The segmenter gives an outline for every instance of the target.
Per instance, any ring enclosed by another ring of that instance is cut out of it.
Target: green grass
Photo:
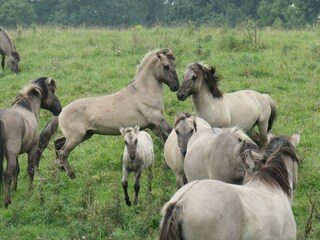
[[[169,47],[173,49],[177,60],[177,72],[181,83],[183,72],[188,64],[195,61],[202,61],[216,66],[217,70],[224,78],[220,84],[222,91],[229,92],[245,89],[250,89],[271,94],[276,102],[279,115],[274,125],[273,132],[277,135],[281,134],[290,135],[296,131],[301,132],[301,140],[298,150],[301,161],[299,172],[299,181],[295,194],[293,210],[297,224],[298,239],[320,239],[320,162],[319,137],[320,125],[320,29],[315,28],[303,31],[282,31],[267,29],[263,30],[259,44],[250,43],[244,30],[184,27],[170,28],[157,27],[149,29],[138,26],[128,30],[105,29],[84,29],[40,27],[18,31],[9,30],[21,55],[21,73],[13,75],[6,66],[0,81],[0,108],[9,107],[19,90],[33,80],[42,76],[53,76],[57,81],[57,94],[63,106],[76,99],[113,93],[124,87],[134,76],[136,67],[147,52],[156,48]],[[124,147],[121,136],[96,136],[81,144],[71,153],[69,160],[78,178],[72,182],[65,173],[56,168],[52,141],[44,153],[40,170],[35,177],[35,189],[31,194],[27,190],[26,156],[20,155],[21,172],[19,176],[18,191],[12,193],[12,203],[7,210],[3,206],[3,194],[0,203],[0,219],[1,239],[157,239],[160,219],[160,210],[163,205],[175,192],[175,180],[173,172],[163,170],[163,144],[153,135],[156,157],[154,169],[153,194],[147,195],[147,175],[143,175],[141,182],[140,206],[128,208],[125,204],[121,183],[121,163],[120,158]],[[163,89],[165,116],[172,126],[176,112],[183,111],[195,112],[190,98],[180,103],[175,96],[165,85]],[[40,128],[50,118],[50,114],[43,110],[40,115]],[[129,192],[133,197],[133,180],[132,175],[129,181]],[[311,205],[309,198],[316,208],[309,221]]]

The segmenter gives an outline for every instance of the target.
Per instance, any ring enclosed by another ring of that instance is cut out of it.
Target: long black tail
[[[4,128],[4,124],[2,120],[0,118],[0,192],[2,192],[3,186],[3,164],[5,153],[5,143]]]
[[[40,160],[43,152],[47,146],[51,138],[56,132],[58,128],[58,116],[53,116],[46,125],[43,129],[40,135],[38,145],[35,162],[36,160],[36,166],[39,167]]]
[[[182,213],[183,213],[182,208],[182,207],[178,202],[175,202],[171,203],[167,203],[164,207],[162,211],[163,212],[163,216],[161,224],[160,235],[160,240],[183,240],[181,225]]]

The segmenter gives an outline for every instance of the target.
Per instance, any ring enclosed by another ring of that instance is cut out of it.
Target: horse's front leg
[[[18,156],[16,159],[17,164],[16,169],[14,172],[14,176],[13,189],[12,187],[13,191],[15,191],[17,190],[17,185],[18,177],[20,170],[18,159]]]
[[[122,186],[124,191],[125,199],[127,206],[131,206],[132,203],[131,203],[128,193],[128,174],[129,174],[127,170],[124,167],[123,169],[123,173],[122,182],[121,180]]]
[[[134,180],[134,184],[135,196],[134,205],[138,205],[139,201],[138,203],[138,196],[140,188],[140,179],[142,170],[139,169],[139,170],[135,172]]]
[[[153,131],[163,142],[164,144],[172,130],[172,128],[168,122],[164,119],[162,118],[159,125],[156,126],[152,129]]]
[[[148,169],[148,190],[150,194],[152,191],[152,186],[153,172],[153,166],[151,165]]]
[[[5,54],[3,54],[2,57],[1,65],[2,69],[3,70],[4,70],[5,62]]]
[[[33,186],[34,172],[36,164],[35,159],[36,158],[37,144],[35,148],[34,146],[28,153],[28,165],[27,170],[29,182],[29,186],[28,189],[30,192],[33,188]]]

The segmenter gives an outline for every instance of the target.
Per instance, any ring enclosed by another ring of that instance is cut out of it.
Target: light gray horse
[[[242,184],[245,173],[243,166],[243,159],[249,157],[255,159],[260,153],[260,149],[242,130],[236,127],[231,128],[219,129],[219,132],[215,129],[203,129],[192,136],[187,146],[188,150],[184,160],[184,170],[188,182],[203,179],[214,179],[223,181],[229,183]]]
[[[293,196],[293,192],[298,180],[298,159],[295,148],[300,139],[299,135],[293,135],[288,139],[283,137],[272,139],[267,148],[265,160],[266,162],[262,168],[246,178],[244,185],[234,185],[215,180],[199,180],[191,182],[179,189],[169,201],[164,206],[162,210],[163,217],[161,223],[160,236],[160,240],[222,240],[231,239],[246,240],[277,239],[296,240],[296,225],[291,206]]]
[[[1,64],[2,70],[4,70],[5,62],[5,57],[8,56],[8,64],[12,72],[16,73],[19,71],[19,67],[18,65],[20,61],[20,56],[16,49],[15,48],[14,44],[8,33],[2,28],[0,28],[0,54],[2,57]]]
[[[132,172],[134,172],[134,184],[135,196],[134,205],[138,205],[138,196],[140,188],[140,178],[143,170],[148,169],[148,184],[149,192],[153,191],[152,190],[152,167],[154,160],[153,142],[151,136],[147,132],[143,131],[139,131],[139,126],[135,126],[134,128],[130,127],[124,128],[120,128],[120,133],[124,136],[124,140],[125,146],[122,158],[123,175],[122,180],[122,184],[125,196],[126,205],[131,206],[131,201],[130,201],[127,188],[128,188],[128,175]]]
[[[192,100],[195,107],[196,115],[201,117],[210,123],[211,126],[220,128],[237,126],[246,132],[251,136],[254,136],[254,126],[258,126],[260,135],[259,138],[261,147],[265,147],[267,143],[267,133],[272,127],[272,125],[276,117],[276,108],[274,103],[269,95],[250,90],[244,90],[231,93],[223,93],[218,87],[218,82],[220,78],[216,73],[215,68],[199,63],[193,63],[188,65],[184,75],[183,83],[181,85],[177,93],[178,100],[184,101],[188,96],[192,95]]]
[[[21,90],[11,108],[3,109],[0,110],[0,182],[3,183],[3,161],[5,157],[7,161],[7,165],[4,178],[6,186],[5,208],[11,203],[10,192],[10,185],[14,176],[14,184],[13,189],[16,190],[19,171],[18,155],[25,153],[28,153],[28,166],[27,170],[29,179],[29,189],[31,189],[33,180],[35,156],[39,137],[38,128],[38,119],[40,108],[47,109],[55,115],[58,115],[62,109],[59,101],[55,94],[56,86],[56,82],[51,78],[44,77],[36,80]]]
[[[167,164],[170,168],[174,172],[176,176],[176,180],[177,188],[179,188],[187,183],[184,172],[184,158],[187,151],[187,145],[189,140],[191,136],[199,130],[207,128],[211,128],[210,124],[201,118],[195,116],[188,113],[181,112],[176,114],[176,116],[174,128],[169,135],[167,140],[164,145],[164,157]]]
[[[147,54],[143,59],[137,70],[133,81],[120,91],[110,95],[78,99],[65,106],[58,118],[56,117],[51,120],[46,127],[41,136],[37,159],[39,161],[42,151],[46,146],[51,136],[57,128],[58,124],[64,136],[55,141],[55,147],[58,161],[63,165],[71,179],[76,177],[68,162],[68,157],[71,151],[80,143],[90,138],[93,134],[116,135],[120,134],[119,128],[138,125],[142,129],[148,128],[157,129],[156,133],[160,133],[161,138],[165,141],[172,129],[163,117],[164,105],[163,107],[162,91],[163,83],[169,86],[171,91],[177,91],[179,87],[179,83],[175,68],[175,58],[171,49],[158,49]]]

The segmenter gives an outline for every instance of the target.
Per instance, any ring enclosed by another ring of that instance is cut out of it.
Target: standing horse
[[[149,192],[153,191],[151,186],[152,178],[152,165],[154,160],[153,142],[151,136],[147,132],[143,131],[139,131],[139,127],[135,126],[134,128],[130,127],[124,128],[120,127],[120,133],[124,136],[124,140],[125,146],[122,159],[123,169],[122,185],[124,191],[126,204],[131,207],[131,201],[130,201],[127,189],[128,187],[128,176],[133,170],[134,174],[134,184],[135,196],[134,205],[138,205],[138,196],[140,188],[140,178],[143,170],[148,169],[149,173],[149,183],[148,181]]]
[[[176,180],[177,188],[181,187],[188,182],[185,177],[183,166],[184,166],[184,158],[187,151],[187,144],[191,136],[199,130],[207,128],[211,128],[210,124],[201,118],[197,117],[188,113],[177,113],[174,128],[169,135],[167,140],[164,145],[164,157],[167,164],[174,172],[176,176]]]
[[[19,69],[18,65],[20,60],[20,56],[18,52],[16,50],[13,42],[9,35],[4,29],[0,28],[0,55],[2,56],[1,65],[3,71],[5,64],[5,60],[6,54],[8,57],[8,64],[12,72],[16,73],[20,70]]]
[[[231,128],[219,129],[205,129],[194,134],[191,138],[188,144],[188,150],[184,160],[184,171],[188,182],[204,179],[214,179],[229,183],[242,184],[245,173],[243,166],[243,159],[249,157],[254,158],[258,155],[260,155],[260,151],[258,146],[240,129],[236,127]]]
[[[269,95],[250,90],[244,90],[231,93],[223,93],[218,87],[218,82],[220,78],[216,73],[215,68],[198,63],[189,64],[184,74],[184,80],[177,93],[177,98],[183,102],[188,96],[192,95],[192,99],[196,111],[196,115],[201,117],[210,123],[211,127],[232,127],[237,126],[249,134],[253,134],[253,129],[256,124],[258,126],[260,135],[260,146],[265,147],[267,143],[267,132],[271,129],[277,113],[275,105],[273,101]]]
[[[28,166],[27,170],[29,179],[29,189],[32,190],[32,185],[34,173],[34,163],[38,140],[39,139],[38,126],[38,119],[40,108],[47,109],[55,115],[58,115],[62,109],[59,101],[55,94],[56,82],[51,78],[43,77],[34,81],[23,89],[20,92],[15,101],[10,108],[0,110],[0,181],[2,186],[3,174],[3,161],[5,157],[7,160],[7,164],[4,178],[6,186],[5,208],[11,203],[10,192],[10,185],[14,176],[14,184],[13,189],[16,190],[17,186],[17,179],[19,172],[18,154],[28,153]]]
[[[47,144],[52,134],[56,129],[58,124],[64,136],[55,141],[55,147],[58,160],[66,170],[71,179],[76,177],[68,162],[68,157],[71,151],[80,143],[90,138],[93,134],[112,135],[120,135],[119,127],[125,127],[138,125],[141,129],[152,128],[159,131],[163,140],[166,139],[172,129],[163,117],[163,108],[162,89],[163,83],[169,86],[171,91],[177,91],[179,87],[179,83],[175,68],[175,58],[171,49],[158,49],[147,54],[143,59],[137,70],[133,81],[120,91],[110,95],[79,99],[72,102],[63,108],[58,120],[56,116],[48,123],[42,134],[43,138],[40,138],[37,160],[40,159],[41,153]]]
[[[246,178],[244,185],[234,185],[215,180],[200,180],[191,182],[184,186],[176,192],[169,202],[165,204],[162,210],[163,216],[161,224],[160,236],[160,240],[176,240],[180,239],[189,240],[216,240],[237,239],[241,240],[250,239],[254,240],[269,239],[281,239],[292,240],[296,239],[296,226],[291,207],[294,187],[297,183],[298,159],[294,145],[298,144],[299,140],[299,135],[293,135],[289,140],[282,137],[273,139],[269,144],[270,151],[265,159],[266,163],[262,168]]]

